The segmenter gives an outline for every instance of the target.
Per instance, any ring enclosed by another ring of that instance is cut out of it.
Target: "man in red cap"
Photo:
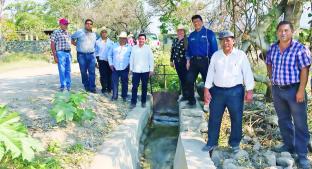
[[[59,75],[60,83],[60,91],[63,92],[65,88],[65,86],[68,91],[70,91],[71,87],[71,52],[70,54],[71,46],[71,36],[69,32],[67,30],[69,22],[67,19],[63,18],[62,17],[59,21],[59,23],[60,29],[54,31],[51,36],[51,49],[54,57],[54,61],[58,64]]]

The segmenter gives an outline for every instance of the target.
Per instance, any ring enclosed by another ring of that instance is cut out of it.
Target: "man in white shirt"
[[[141,103],[142,107],[146,107],[147,86],[149,77],[153,75],[154,67],[154,60],[152,51],[150,47],[146,45],[145,46],[146,36],[145,34],[140,34],[138,37],[138,45],[134,46],[131,53],[130,60],[130,70],[132,73],[132,91],[131,108],[135,108],[137,101],[137,92],[140,81],[141,79],[142,85]]]
[[[96,56],[99,67],[100,78],[100,82],[102,87],[101,91],[103,94],[107,92],[110,93],[112,88],[111,79],[112,72],[109,65],[108,60],[108,56],[111,46],[112,48],[113,42],[108,37],[106,28],[102,28],[104,29],[100,32],[101,38],[100,38],[96,41],[95,52],[95,56]]]
[[[129,62],[131,50],[131,46],[127,44],[127,33],[125,32],[121,32],[119,36],[119,43],[114,44],[109,53],[108,60],[110,67],[112,71],[112,80],[113,94],[111,100],[117,100],[118,96],[118,91],[119,79],[121,79],[122,89],[122,95],[123,101],[126,101],[127,97],[128,89],[128,82],[129,66]]]
[[[226,107],[229,111],[231,122],[231,132],[229,140],[229,144],[234,152],[235,153],[239,151],[239,146],[242,136],[242,119],[244,100],[244,87],[247,91],[245,97],[246,102],[251,102],[253,96],[254,80],[252,71],[246,54],[241,50],[234,48],[234,34],[229,31],[221,31],[219,37],[222,49],[214,53],[211,60],[205,84],[205,88],[204,92],[205,96],[205,104],[209,104],[210,112],[208,126],[208,141],[206,146],[202,150],[211,152],[218,144],[219,134],[222,118]]]

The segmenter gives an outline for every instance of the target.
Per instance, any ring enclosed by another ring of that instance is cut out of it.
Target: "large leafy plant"
[[[18,113],[16,112],[9,112],[9,111],[6,106],[2,105],[0,105],[0,164],[2,159],[5,155],[12,157],[14,159],[20,157],[24,160],[31,161],[34,157],[34,153],[36,152],[43,151],[43,148],[39,141],[35,139],[28,135],[27,128],[20,122],[20,118]]]
[[[50,114],[55,118],[57,123],[59,123],[63,121],[70,122],[68,121],[73,121],[80,122],[86,120],[91,120],[94,118],[95,114],[90,108],[86,108],[86,104],[87,96],[86,94],[81,92],[73,93],[69,93],[65,92],[67,93],[58,93],[56,94],[54,99],[53,100],[53,106],[51,110],[50,109]]]

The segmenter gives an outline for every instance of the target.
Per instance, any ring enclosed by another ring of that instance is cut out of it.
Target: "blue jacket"
[[[214,52],[218,50],[218,46],[215,34],[214,32],[208,29],[207,29],[203,26],[201,30],[197,32],[198,31],[194,31],[189,35],[188,40],[188,49],[186,53],[186,57],[187,59],[191,59],[194,56],[199,56],[204,57],[208,56],[210,59]]]

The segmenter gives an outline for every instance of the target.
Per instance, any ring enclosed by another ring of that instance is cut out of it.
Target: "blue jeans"
[[[295,150],[299,157],[302,156],[306,156],[308,151],[307,152],[307,147],[309,140],[309,134],[307,120],[307,94],[305,97],[305,101],[302,103],[296,103],[296,95],[299,85],[298,84],[291,87],[284,89],[282,89],[276,86],[272,87],[273,100],[275,109],[278,117],[278,122],[282,138],[285,145],[291,150]]]
[[[218,145],[219,134],[223,115],[226,107],[229,111],[231,123],[231,132],[229,140],[229,145],[232,147],[239,146],[242,136],[242,118],[244,102],[244,88],[242,85],[238,85],[230,88],[222,88],[215,86],[210,89],[210,94],[211,92],[212,99],[210,103],[210,111],[208,127],[208,140],[207,145],[214,146]]]
[[[119,79],[121,79],[122,91],[122,98],[127,98],[128,88],[128,81],[129,67],[125,68],[127,69],[121,70],[116,70],[112,71],[112,78],[113,94],[112,99],[116,100],[118,97],[118,93]]]
[[[141,79],[142,85],[141,85],[142,87],[141,102],[144,103],[146,103],[147,92],[147,88],[149,76],[149,72],[141,73],[134,73],[133,71],[132,82],[132,95],[131,102],[132,104],[136,104],[137,102],[137,97],[138,87]]]
[[[77,58],[79,65],[81,74],[82,82],[84,86],[87,91],[94,91],[96,90],[95,79],[95,58],[94,53],[82,53],[78,52],[77,54]]]
[[[60,88],[63,89],[66,87],[68,89],[72,88],[71,87],[71,56],[70,52],[61,51],[57,51],[56,53],[58,60],[58,67],[60,83]]]

